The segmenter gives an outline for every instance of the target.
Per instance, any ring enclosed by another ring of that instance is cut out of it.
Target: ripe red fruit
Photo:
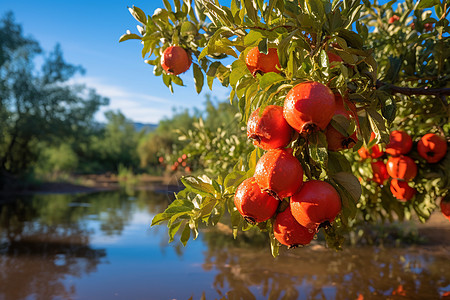
[[[440,208],[443,215],[450,221],[450,203],[449,201],[445,201],[445,198],[442,198],[440,202]]]
[[[327,54],[330,65],[333,62],[341,62],[343,61],[341,57],[338,55],[332,52],[328,51]]]
[[[280,202],[276,199],[268,194],[262,191],[256,182],[254,176],[243,181],[236,190],[234,201],[235,206],[246,221],[252,224],[263,222],[271,218],[275,213]]]
[[[254,176],[258,185],[259,185],[262,190],[267,192],[276,198],[280,199],[291,196],[303,185],[303,170],[299,160],[292,155],[292,149],[272,149],[265,153],[259,160],[256,166]]]
[[[191,167],[187,166],[186,168],[185,166],[185,172],[189,173],[193,172],[192,171]]]
[[[417,174],[417,166],[413,159],[409,158],[411,157],[401,155],[397,157],[390,157],[388,160],[386,165],[388,174],[393,178],[408,181],[412,180]]]
[[[366,150],[368,149],[363,146],[358,151],[358,153],[362,160],[364,160],[370,157],[373,159],[375,159],[381,157],[384,153],[381,149],[380,151],[380,146],[376,144],[373,146],[372,146],[370,150]],[[372,131],[370,141],[372,141],[375,137],[375,133],[373,132]]]
[[[335,111],[335,98],[331,90],[325,85],[318,82],[309,81],[298,84],[290,90],[286,96],[283,110],[283,114],[288,124],[301,134],[309,134],[318,130],[324,130],[329,123]]]
[[[428,163],[434,163],[438,162],[446,155],[447,151],[447,143],[445,139],[441,136],[437,135],[433,133],[428,133],[422,137],[419,141],[417,145],[417,149],[420,156],[424,158]]]
[[[186,154],[182,154],[181,158],[184,160],[188,159],[187,158],[187,155]]]
[[[400,17],[396,15],[393,15],[393,16],[389,18],[388,23],[391,24],[392,24],[400,19]]]
[[[388,145],[386,147],[385,152],[391,155],[396,156],[403,154],[407,154],[411,149],[413,144],[412,139],[409,134],[402,130],[395,130],[390,133],[390,141]]]
[[[380,185],[384,185],[385,182],[389,179],[389,175],[387,172],[387,170],[386,166],[383,161],[376,161],[371,163],[372,170],[373,174],[372,180]]]
[[[161,163],[161,165],[164,161],[164,157],[160,156],[158,159],[159,163]]]
[[[171,46],[166,48],[163,53],[161,57],[161,65],[164,70],[169,74],[177,75],[183,73],[189,69],[192,62],[191,57],[185,49],[179,46]]]
[[[340,151],[340,150],[353,148],[357,141],[358,141],[356,131],[350,136],[345,136],[336,129],[329,123],[326,129],[326,136],[328,145],[328,149],[332,151]],[[345,102],[352,112],[350,112],[345,108],[343,100],[340,94],[335,94],[336,106],[334,116],[338,115],[342,115],[350,121],[352,119],[357,120],[356,107],[353,103],[349,101],[345,101]]]
[[[341,200],[339,195],[335,188],[330,184],[324,181],[316,180],[305,182],[301,189],[291,197],[290,207],[294,218],[303,226],[307,228],[312,229],[326,222],[332,222],[341,210]]]
[[[412,199],[416,192],[416,190],[408,185],[408,182],[399,180],[395,178],[391,180],[390,189],[395,198],[403,202],[408,201]]]
[[[290,142],[294,132],[293,130],[286,121],[283,116],[283,109],[281,106],[269,105],[264,110],[261,115],[259,107],[252,113],[247,124],[247,134],[248,138],[254,139],[253,144],[265,150],[280,148],[286,147]]]
[[[258,73],[266,73],[271,72],[280,73],[280,65],[278,56],[276,48],[268,48],[268,54],[260,53],[258,47],[254,47],[247,53],[246,60],[246,64],[248,69],[254,77]]]
[[[433,29],[433,23],[425,23],[424,26],[424,30],[427,32],[431,32]]]
[[[298,223],[292,215],[290,207],[288,207],[282,212],[278,213],[273,226],[274,234],[275,238],[282,244],[288,246],[289,249],[294,248],[301,245],[306,245],[310,243],[314,237],[316,232],[315,228],[313,229],[308,229]]]

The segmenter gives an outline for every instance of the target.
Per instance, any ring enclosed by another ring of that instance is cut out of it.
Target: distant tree
[[[92,152],[95,157],[92,157],[90,161],[97,160],[103,169],[102,171],[117,171],[117,166],[122,165],[128,168],[137,168],[139,165],[139,159],[137,149],[139,141],[144,134],[144,130],[136,131],[133,122],[129,120],[120,112],[109,111],[105,113],[107,119],[107,123],[102,133],[98,136],[91,136]]]
[[[56,45],[54,49],[48,56],[44,55],[38,42],[31,38],[25,37],[21,26],[16,24],[12,13],[7,13],[0,21],[0,116],[1,120],[0,135],[0,173],[18,175],[28,171],[38,157],[37,142],[44,142],[50,145],[56,145],[67,139],[74,139],[85,136],[87,131],[92,127],[94,115],[100,106],[108,104],[108,99],[100,96],[94,90],[82,85],[72,84],[68,82],[75,74],[85,72],[81,67],[66,63],[60,46]],[[41,68],[37,69],[34,63],[37,57],[43,57],[43,63]]]

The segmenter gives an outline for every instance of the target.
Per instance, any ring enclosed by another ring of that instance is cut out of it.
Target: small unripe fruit
[[[179,46],[171,46],[166,48],[163,53],[161,57],[161,65],[164,70],[169,74],[177,75],[186,72],[190,67],[192,60],[190,56],[187,51],[183,48]]]
[[[400,17],[396,15],[393,15],[393,16],[389,18],[388,23],[391,24],[392,24],[400,19]]]
[[[266,221],[272,217],[276,211],[279,204],[278,200],[266,193],[262,191],[255,181],[255,178],[251,177],[243,181],[236,190],[234,201],[236,207],[245,220],[252,224]]]
[[[272,149],[267,152],[261,157],[257,163],[254,176],[258,185],[259,185],[262,190],[267,192],[275,197],[280,199],[291,196],[303,185],[303,169],[298,159],[292,155],[292,149]]]
[[[266,150],[286,147],[291,141],[294,131],[285,120],[283,116],[283,110],[282,106],[270,105],[265,108],[261,115],[260,112],[260,108],[256,109],[251,115],[247,124],[247,137],[253,139],[254,145]]]
[[[260,53],[258,47],[254,47],[247,53],[246,60],[246,64],[248,69],[254,77],[258,73],[266,73],[271,72],[280,73],[280,65],[277,50],[276,48],[268,48],[268,54]]]
[[[421,138],[417,145],[417,149],[420,156],[424,158],[428,163],[437,163],[446,155],[447,151],[447,143],[445,139],[441,136],[437,135],[433,133],[428,133]]]
[[[288,246],[288,248],[294,248],[298,246],[305,245],[309,244],[312,240],[316,232],[316,229],[308,229],[298,223],[292,215],[290,207],[288,207],[282,212],[278,213],[273,226],[274,234],[275,238],[282,244]]]
[[[325,181],[315,180],[311,180],[304,183],[303,187],[291,197],[290,207],[294,218],[303,226],[310,229],[315,228],[320,225],[327,222],[332,222],[341,211],[341,200],[339,194],[333,186]]]
[[[309,81],[298,84],[291,89],[286,96],[283,110],[283,114],[288,124],[301,134],[310,134],[316,131],[325,129],[333,117],[335,110],[335,98],[331,90],[325,85],[318,82]]]

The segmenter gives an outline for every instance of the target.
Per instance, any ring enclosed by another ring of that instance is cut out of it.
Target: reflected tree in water
[[[206,232],[203,237],[208,245],[208,251],[205,255],[204,270],[219,272],[214,278],[214,287],[222,299],[357,299],[360,295],[366,299],[385,299],[389,297],[393,299],[406,295],[410,299],[438,299],[450,284],[450,270],[446,267],[449,257],[445,249],[427,250],[423,248],[380,248],[374,247],[354,248],[339,252],[329,251],[316,244],[303,249],[283,250],[279,258],[273,259],[265,247],[265,242],[255,239],[245,247],[236,247],[229,235],[212,232]],[[246,239],[240,236],[239,240]]]

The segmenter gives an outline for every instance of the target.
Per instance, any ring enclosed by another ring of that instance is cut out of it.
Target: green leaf
[[[180,222],[172,223],[170,227],[169,228],[168,232],[169,236],[169,243],[171,243],[174,239],[174,237],[177,232],[180,228],[183,223],[186,223],[181,221]]]
[[[243,0],[246,9],[247,15],[254,23],[258,23],[258,18],[257,11],[254,6],[254,1],[252,0]]]
[[[259,82],[260,88],[264,90],[269,87],[276,83],[278,83],[284,81],[286,78],[279,74],[274,72],[268,72],[270,73],[266,73],[260,78]]]
[[[424,9],[426,8],[430,8],[436,5],[439,5],[440,3],[440,1],[438,0],[421,0],[417,2],[414,8],[414,10]]]
[[[231,188],[234,188],[231,190],[235,190],[239,185],[241,183],[246,179],[246,172],[242,171],[233,171],[226,176],[224,182],[224,186],[227,191]]]
[[[190,235],[190,227],[186,222],[186,224],[183,231],[182,232],[180,239],[180,240],[184,246],[186,246],[188,239],[189,241]]]
[[[214,196],[215,190],[213,186],[211,184],[204,182],[200,179],[193,176],[185,176],[181,178],[182,183],[188,188],[192,191],[199,194],[203,196],[208,196],[206,195]]]
[[[163,0],[164,5],[168,12],[171,12],[172,10],[172,8],[168,0]]]
[[[197,93],[199,94],[201,91],[203,87],[204,83],[204,75],[201,69],[198,65],[194,63],[193,66],[193,71],[194,81]]]
[[[258,46],[258,50],[259,52],[264,54],[267,55],[268,53],[268,40],[267,38],[263,38],[259,43]]]
[[[273,233],[273,230],[269,230],[269,234],[271,250],[272,255],[274,258],[278,256],[279,254],[279,247],[280,245],[278,241],[275,237]]]
[[[142,37],[136,34],[131,33],[127,33],[123,35],[119,38],[119,42],[122,42],[127,40],[134,39],[141,40],[142,38]]]
[[[328,148],[326,137],[325,135],[321,130],[310,135],[308,139],[309,145],[310,155],[313,160],[325,166],[327,165],[328,161],[328,155],[327,146]]]
[[[147,20],[146,15],[141,9],[135,6],[130,7],[132,8],[128,7],[128,9],[129,11],[136,20],[145,25],[146,23],[147,25]]]
[[[332,175],[331,178],[341,186],[348,192],[351,197],[351,198],[355,205],[361,197],[362,191],[361,185],[358,179],[352,173],[346,172],[340,172]]]
[[[244,37],[244,45],[247,46],[255,46],[263,37],[262,33],[258,31],[252,30]]]

